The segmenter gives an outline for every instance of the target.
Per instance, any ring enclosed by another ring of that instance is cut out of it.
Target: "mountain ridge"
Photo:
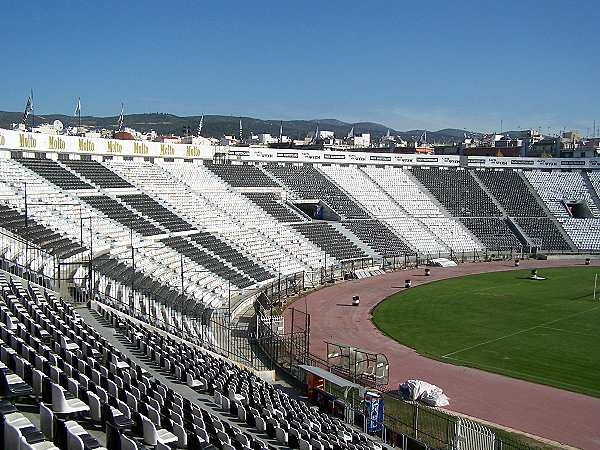
[[[389,132],[393,135],[398,135],[407,140],[416,140],[423,134],[424,130],[416,130],[400,131],[379,123],[369,121],[350,123],[332,118],[303,120],[299,119],[282,121],[271,119],[261,119],[241,116],[245,137],[251,133],[268,133],[278,136],[281,122],[284,134],[293,138],[298,139],[314,133],[318,123],[320,130],[333,131],[337,137],[344,137],[354,127],[354,134],[370,133],[373,138],[379,138]],[[146,132],[152,129],[161,134],[184,134],[188,128],[190,133],[195,134],[200,120],[200,115],[188,116],[178,116],[173,113],[148,113],[129,114],[124,116],[124,124],[140,131]],[[220,137],[224,135],[239,135],[239,117],[219,115],[204,115],[202,135],[209,137]],[[465,130],[447,128],[439,131],[428,131],[427,135],[430,142],[453,143],[462,140]],[[83,126],[116,129],[119,116],[82,116],[81,121]],[[36,116],[36,123],[60,120],[66,126],[76,126],[79,118],[62,114],[41,114]],[[19,112],[0,111],[0,128],[10,128],[11,124],[20,122],[23,114]]]

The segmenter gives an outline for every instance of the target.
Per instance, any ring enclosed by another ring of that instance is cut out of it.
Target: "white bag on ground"
[[[448,406],[449,404],[448,397],[443,393],[441,389],[437,388],[440,390],[434,391],[429,391],[424,393],[419,397],[419,401],[420,401],[427,405],[437,407]]]
[[[442,389],[434,385],[421,380],[408,380],[399,386],[399,390],[404,393],[407,393],[410,400],[419,400],[431,406],[446,406],[449,404],[447,396],[443,393]]]

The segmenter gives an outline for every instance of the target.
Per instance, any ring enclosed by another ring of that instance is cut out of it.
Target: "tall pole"
[[[231,330],[231,286],[230,275],[228,278],[228,314],[227,341],[227,345],[228,357],[231,357],[231,339],[232,335]]]
[[[79,209],[80,227],[80,241],[82,248],[84,244],[83,239],[83,219],[82,215],[81,202],[79,205]]]
[[[92,266],[93,256],[93,241],[92,220],[92,216],[89,217],[90,223],[90,245],[88,275],[89,283],[90,301],[94,299],[93,291],[94,289],[93,270]]]
[[[184,286],[184,279],[183,260],[183,254],[180,255],[181,259],[180,257],[181,277],[181,284],[182,302],[182,311],[183,309],[183,304]]]
[[[133,303],[134,280],[135,272],[135,256],[133,242],[133,230],[134,229],[130,228],[130,239],[131,251],[132,267],[131,282],[130,303],[132,303]],[[130,307],[134,306],[131,304]]]
[[[25,234],[26,248],[25,257],[27,260],[28,252],[28,243],[29,239],[28,226],[28,201],[27,188],[27,184],[25,181],[24,186],[24,196],[25,218]]]
[[[78,127],[80,130],[81,126],[81,106],[80,97],[78,97]]]
[[[31,100],[32,118],[32,131],[35,125],[35,115],[34,110],[35,106],[33,93],[33,89],[31,89]]]

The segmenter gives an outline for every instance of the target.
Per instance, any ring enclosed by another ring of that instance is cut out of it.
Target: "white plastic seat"
[[[165,444],[176,442],[178,441],[177,436],[170,432],[165,429],[157,429],[153,422],[145,416],[141,415],[143,427],[144,442],[148,445],[156,446],[158,442]]]
[[[135,441],[124,434],[120,434],[121,446],[121,450],[139,450],[139,447]]]
[[[52,386],[52,410],[56,413],[73,413],[86,412],[90,410],[89,406],[88,406],[82,401],[76,398],[67,400],[65,397],[65,389],[58,385],[53,383]]]
[[[40,403],[39,411],[40,415],[40,427],[42,432],[51,442],[54,438],[54,428],[53,424],[54,416],[54,412],[43,403]]]

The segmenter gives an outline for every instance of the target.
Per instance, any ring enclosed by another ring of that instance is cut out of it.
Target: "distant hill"
[[[398,131],[378,123],[368,122],[348,123],[335,119],[314,119],[312,120],[295,120],[283,121],[283,131],[285,135],[298,139],[314,133],[318,122],[320,130],[333,131],[337,137],[346,136],[353,126],[355,134],[369,133],[376,138],[383,136],[389,130],[391,134],[400,135],[406,140],[416,140],[423,134],[423,130]],[[195,134],[200,120],[200,116],[188,116],[184,117],[166,113],[127,114],[124,118],[125,125],[141,131],[155,130],[160,134],[183,134],[188,126],[191,132]],[[220,137],[226,134],[238,136],[239,132],[239,117],[216,115],[204,115],[202,135],[209,137]],[[280,120],[265,120],[248,117],[242,117],[243,131],[246,136],[252,133],[269,133],[276,136],[279,134]],[[427,131],[428,142],[445,143],[457,142],[463,139],[464,130],[452,129],[446,129],[438,131]],[[82,116],[81,120],[84,126],[116,129],[118,116],[102,117]],[[60,120],[66,126],[78,124],[76,117],[57,114],[36,115],[36,123]],[[22,112],[6,112],[0,111],[0,128],[10,128],[10,124],[19,122],[22,117]]]

